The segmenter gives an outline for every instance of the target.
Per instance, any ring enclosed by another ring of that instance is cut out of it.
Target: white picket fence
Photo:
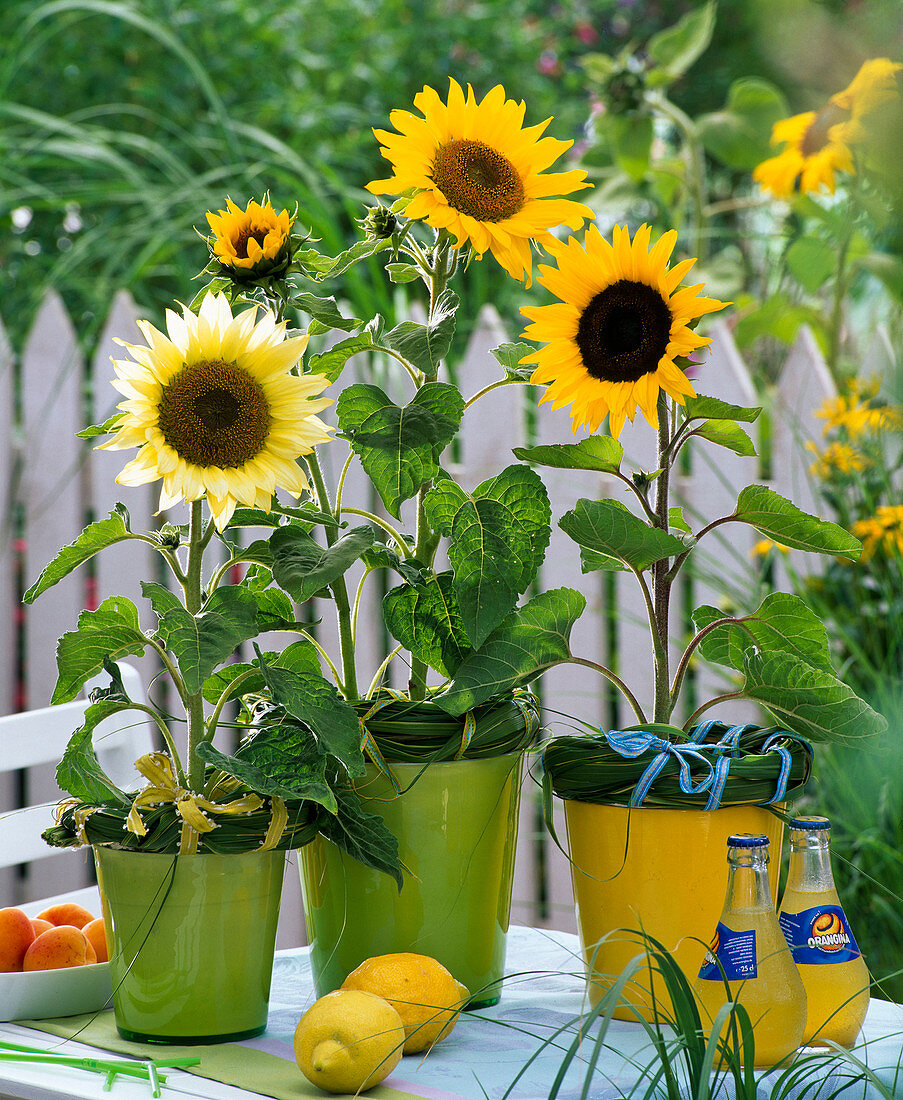
[[[20,597],[59,547],[73,540],[88,516],[103,518],[118,499],[128,507],[136,531],[154,524],[156,487],[122,488],[113,481],[129,455],[95,450],[75,435],[87,422],[100,422],[110,415],[119,397],[110,385],[114,336],[140,342],[134,304],[127,293],[117,294],[91,363],[83,362],[73,325],[58,294],[47,293],[17,364],[0,325],[0,641],[0,714],[46,705],[56,679],[55,648],[59,633],[74,626],[80,610],[118,592],[141,604],[139,580],[155,577],[158,560],[144,544],[133,542],[108,550],[24,609]],[[574,653],[618,668],[641,700],[648,700],[651,672],[644,609],[627,576],[597,573],[581,576],[577,548],[556,528],[542,571],[541,587],[572,586],[585,593],[588,608],[572,633]],[[805,443],[822,432],[813,412],[836,391],[812,336],[804,331],[790,352],[773,395],[770,486],[807,510],[814,508]],[[511,448],[533,442],[572,441],[568,411],[534,408],[529,439],[527,409],[538,393],[522,387],[505,387],[489,393],[467,412],[456,459],[462,482],[469,488],[514,462]],[[574,919],[567,862],[542,829],[536,784],[529,778],[524,786],[513,917],[518,922],[573,929]],[[741,459],[723,448],[698,447],[690,471],[679,478],[676,492],[691,523],[729,512],[742,485],[761,480],[754,459]],[[630,724],[630,714],[613,702],[602,681],[585,667],[561,666],[547,676],[541,688],[550,733],[569,731],[581,721],[594,725]],[[695,604],[734,598],[740,606],[750,589],[754,532],[740,524],[714,531],[701,546],[690,595]],[[740,405],[760,405],[754,370],[744,363],[724,322],[715,324],[713,351],[700,372],[701,391]],[[0,879],[0,907],[84,885],[88,860],[67,853]],[[456,376],[466,398],[498,376],[490,350],[515,335],[505,331],[493,306],[483,309]],[[621,487],[591,473],[543,470],[556,520],[580,498],[611,494],[622,500]],[[358,639],[360,674],[365,684],[384,654],[377,592],[372,590],[362,603]],[[0,791],[2,808],[54,797],[57,787],[48,769]],[[303,943],[302,909],[296,874],[288,873],[279,943]],[[627,457],[647,469],[654,467],[654,433],[640,420],[621,435]],[[355,465],[346,481],[343,501],[370,504],[367,482]],[[675,645],[688,636],[683,590],[676,592],[672,629]],[[347,446],[338,440],[320,449],[321,460],[333,473],[341,470]],[[329,605],[314,609],[323,643],[336,652]],[[700,667],[696,691],[703,697],[723,689],[715,673]],[[887,342],[877,338],[869,355],[872,369],[881,369]],[[391,668],[391,683],[404,685],[407,669],[397,660]],[[751,709],[733,706],[732,720],[757,717]],[[155,673],[147,660],[139,663],[147,680]],[[410,503],[402,519],[412,528]],[[365,377],[359,365],[346,372]],[[352,592],[360,572],[351,573]]]

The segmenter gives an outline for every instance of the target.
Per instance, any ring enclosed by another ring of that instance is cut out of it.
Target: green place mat
[[[185,1072],[283,1100],[297,1100],[303,1098],[322,1100],[326,1094],[307,1081],[294,1062],[249,1046],[234,1043],[182,1046],[136,1043],[122,1039],[117,1032],[112,1009],[104,1012],[37,1021],[18,1021],[24,1026],[83,1043],[89,1046],[130,1056],[134,1058],[200,1057],[200,1065],[186,1068]],[[416,1095],[378,1085],[366,1094],[374,1100],[410,1100]]]

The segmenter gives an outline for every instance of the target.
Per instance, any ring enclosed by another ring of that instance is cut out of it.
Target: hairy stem
[[[183,585],[185,608],[193,616],[199,614],[202,604],[202,569],[203,553],[210,536],[209,530],[205,535],[203,519],[203,505],[201,500],[194,500],[190,506],[188,557],[185,581]],[[186,693],[185,700],[187,717],[188,757],[188,781],[190,789],[197,792],[202,790],[205,776],[205,764],[196,751],[205,739],[204,702],[202,692]]]

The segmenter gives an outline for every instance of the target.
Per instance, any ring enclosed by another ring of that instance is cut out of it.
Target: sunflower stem
[[[188,556],[185,581],[183,587],[186,610],[193,616],[198,614],[202,605],[202,564],[204,548],[212,532],[212,524],[205,532],[203,518],[203,505],[200,499],[191,502],[190,509]],[[187,719],[188,751],[188,780],[190,789],[196,792],[202,791],[205,774],[205,764],[198,754],[198,747],[205,738],[204,703],[202,692],[186,693],[185,700]]]
[[[356,673],[351,606],[344,577],[340,577],[330,586],[335,600],[342,668],[342,683],[340,687],[347,699],[355,701],[359,698]],[[315,489],[320,510],[329,514],[338,519],[330,502],[328,493],[315,451],[312,450],[305,458]],[[337,540],[335,529],[325,525],[324,530],[327,545],[332,546]]]
[[[654,712],[653,722],[668,723],[673,706],[671,696],[668,643],[669,639],[669,610],[672,579],[669,575],[670,557],[654,563],[652,569],[652,629],[655,671]],[[671,441],[670,412],[667,396],[660,392],[658,400],[658,465],[661,471],[656,481],[655,520],[654,526],[667,532],[669,524],[669,486],[670,464],[667,456]]]

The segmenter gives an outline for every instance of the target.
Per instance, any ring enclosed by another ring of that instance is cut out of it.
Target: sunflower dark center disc
[[[592,378],[610,383],[633,382],[656,370],[667,349],[672,321],[670,309],[658,291],[645,284],[622,279],[605,288],[590,301],[580,317],[576,339],[584,367]]]
[[[480,221],[495,222],[513,216],[523,207],[525,200],[524,186],[520,176],[513,164],[504,156],[480,141],[462,139],[449,142],[437,149],[432,170],[432,179],[453,208]]]
[[[849,117],[849,113],[835,104],[827,104],[817,115],[804,134],[800,146],[801,153],[806,157],[812,156],[828,144],[830,128]]]
[[[262,247],[267,235],[267,230],[259,228],[255,229],[247,227],[243,227],[239,232],[234,244],[236,256],[246,259],[248,258],[247,244],[249,239],[253,239]]]
[[[270,425],[270,411],[263,388],[248,374],[234,364],[211,360],[186,366],[164,387],[158,408],[158,423],[165,440],[187,463],[201,467],[240,468],[261,451],[265,445]]]

